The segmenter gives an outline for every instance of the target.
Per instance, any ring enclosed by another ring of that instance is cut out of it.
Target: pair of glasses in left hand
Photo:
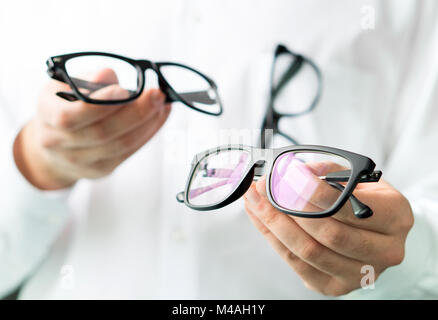
[[[159,87],[166,96],[166,102],[179,102],[202,113],[218,116],[222,113],[222,105],[215,82],[204,74],[188,66],[172,62],[154,62],[147,60],[137,60],[109,53],[95,52],[81,52],[50,57],[47,61],[49,77],[68,84],[72,92],[57,92],[58,96],[69,101],[81,100],[88,103],[104,105],[123,104],[134,100],[140,96],[144,89],[146,81],[145,71],[151,69],[157,74]],[[115,85],[119,93],[115,100],[109,95],[98,94],[108,88]],[[102,71],[110,71],[112,76],[105,79],[92,79],[93,75]]]
[[[277,209],[283,212],[294,216],[320,218],[333,215],[349,200],[354,214],[358,218],[369,218],[373,213],[369,207],[359,201],[352,193],[359,183],[378,182],[381,176],[382,172],[378,170],[374,171],[375,163],[368,157],[347,151],[323,146],[296,145],[277,149],[265,149],[239,145],[233,146],[227,145],[208,150],[195,156],[185,189],[177,195],[177,200],[193,209],[202,211],[222,208],[240,198],[249,188],[253,180],[266,173],[266,193],[271,204]]]

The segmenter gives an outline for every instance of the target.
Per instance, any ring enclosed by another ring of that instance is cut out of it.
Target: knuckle
[[[56,115],[53,122],[54,126],[61,129],[65,129],[67,130],[73,128],[74,124],[70,115],[70,114],[65,111],[61,111],[56,114]]]
[[[387,228],[394,232],[398,232],[401,234],[407,234],[414,224],[414,218],[411,207],[409,202],[402,194],[395,190],[391,190],[388,194],[389,199],[388,203],[390,203],[392,207],[388,207],[387,210],[389,216],[387,220]]]
[[[367,237],[361,237],[361,240],[357,242],[356,249],[356,251],[361,253],[361,254],[365,256],[369,256],[372,255],[375,250],[376,249],[374,244],[373,244],[371,239]]]
[[[261,199],[255,206],[254,208],[257,212],[261,213],[261,217],[264,218],[265,216],[266,206],[265,202]]]
[[[79,163],[80,161],[80,156],[75,152],[67,152],[69,153],[64,153],[63,156],[64,160],[68,163],[75,165]]]
[[[261,217],[264,223],[269,226],[274,225],[277,221],[280,215],[280,212],[275,209],[276,208],[271,207],[263,200],[261,200],[257,206],[257,208],[261,214]]]
[[[43,134],[42,136],[41,134],[40,140],[41,146],[46,149],[51,149],[55,147],[59,144],[59,141],[52,136]]]
[[[260,233],[264,236],[266,236],[270,234],[272,232],[269,229],[264,226],[260,226],[259,229]]]
[[[410,231],[414,224],[414,216],[412,212],[412,209],[407,199],[403,197],[405,204],[405,208],[400,210],[407,210],[406,214],[404,214],[404,218],[402,219],[401,220],[401,229],[407,233]]]
[[[266,192],[266,179],[267,178],[263,177],[262,178],[258,180],[255,186],[257,191],[260,195],[264,195]]]
[[[410,209],[409,213],[406,218],[403,226],[406,231],[409,232],[413,226],[415,221],[414,222],[414,217],[411,210]]]
[[[92,136],[95,141],[99,142],[103,142],[106,140],[107,136],[106,131],[104,126],[100,125],[95,125],[92,130]]]
[[[286,252],[284,255],[284,259],[287,261],[291,262],[295,262],[299,261],[299,259],[292,251],[288,250],[286,250]],[[298,273],[304,267],[307,265],[303,262],[303,264],[299,264],[299,263],[294,266],[294,267]]]
[[[342,246],[346,244],[348,240],[348,234],[347,234],[339,227],[335,225],[330,224],[326,224],[324,228],[322,230],[321,238],[330,246],[337,247]]]
[[[384,259],[386,264],[389,266],[395,266],[400,264],[403,262],[405,255],[405,251],[403,247],[401,247],[399,248],[393,249],[388,251],[386,254]]]
[[[300,249],[299,254],[300,257],[307,261],[314,261],[319,260],[320,257],[322,252],[321,246],[315,241],[313,240],[308,240],[304,246]]]

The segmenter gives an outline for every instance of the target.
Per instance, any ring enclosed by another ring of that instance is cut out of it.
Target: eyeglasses
[[[47,60],[48,72],[50,77],[68,84],[73,92],[57,92],[58,96],[69,101],[75,101],[79,99],[88,103],[108,105],[126,103],[134,100],[139,97],[145,87],[145,70],[152,69],[157,75],[160,89],[166,96],[166,102],[180,102],[189,107],[203,113],[217,116],[222,113],[222,105],[216,85],[213,80],[195,69],[181,64],[170,62],[159,62],[155,63],[148,60],[136,60],[113,54],[98,52],[84,52],[61,55],[52,57]],[[107,79],[96,81],[90,80],[90,75],[102,70],[111,72],[112,76]],[[117,99],[111,99],[111,95],[104,95],[97,93],[102,90],[109,90],[115,87],[119,90]]]
[[[192,209],[201,211],[219,209],[239,199],[249,188],[253,180],[266,173],[266,193],[271,204],[280,211],[294,216],[307,217],[326,217],[334,214],[349,200],[354,214],[358,218],[369,218],[373,213],[369,207],[359,201],[352,193],[358,183],[379,182],[382,172],[378,170],[374,171],[375,163],[367,157],[347,151],[323,146],[296,145],[277,149],[264,149],[241,145],[231,146],[227,145],[208,150],[198,154],[194,158],[188,180],[184,191],[177,194],[177,201],[183,203]]]
[[[272,136],[266,135],[266,129],[271,129],[274,136],[277,135],[281,136],[294,144],[299,144],[296,140],[284,132],[279,127],[279,123],[282,117],[297,117],[311,112],[316,106],[320,98],[322,89],[322,76],[320,70],[313,61],[302,55],[293,52],[280,43],[275,50],[270,77],[270,94],[266,111],[263,121],[260,139],[261,147],[265,148],[270,145]]]

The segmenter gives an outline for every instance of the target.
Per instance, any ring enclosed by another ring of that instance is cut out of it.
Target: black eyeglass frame
[[[219,209],[230,204],[238,199],[246,193],[255,177],[262,175],[255,172],[259,168],[265,168],[269,173],[266,183],[266,193],[271,204],[280,211],[293,216],[311,218],[322,218],[332,216],[350,199],[352,203],[354,214],[359,218],[365,218],[369,217],[373,214],[372,210],[365,205],[365,210],[362,204],[352,194],[358,183],[371,182],[378,182],[382,174],[380,170],[374,171],[375,167],[375,163],[369,158],[365,156],[344,150],[325,146],[313,145],[297,145],[273,149],[265,149],[242,145],[226,145],[210,149],[197,154],[193,159],[189,176],[184,191],[177,194],[177,201],[182,202],[191,209],[202,211]],[[324,211],[315,213],[290,210],[277,204],[273,198],[271,192],[271,186],[272,170],[277,158],[283,154],[291,151],[296,152],[311,152],[322,153],[340,156],[348,161],[351,165],[350,175],[346,177],[344,172],[340,172],[340,176],[333,175],[330,180],[330,184],[337,184],[334,187],[342,192],[340,196],[332,206]],[[229,151],[231,150],[240,150],[248,152],[251,156],[250,164],[248,166],[239,185],[223,200],[219,202],[208,206],[196,205],[191,204],[189,200],[189,188],[193,178],[196,169],[200,161],[206,157],[224,151]],[[335,181],[345,182],[348,181],[345,187]],[[272,151],[272,157],[266,156]]]
[[[266,148],[266,130],[269,129],[273,130],[273,135],[278,134],[289,140],[294,144],[297,145],[298,143],[295,139],[279,130],[279,122],[282,117],[297,117],[311,112],[315,108],[321,97],[322,93],[322,87],[323,81],[321,72],[317,65],[310,59],[302,55],[289,50],[284,44],[278,44],[275,50],[271,68],[270,79],[270,94],[264,118],[261,126],[260,145],[262,148]],[[303,111],[295,113],[282,113],[275,110],[275,102],[276,96],[280,90],[282,90],[287,83],[292,80],[295,75],[300,69],[305,62],[315,71],[318,83],[315,96],[309,106]],[[285,54],[288,54],[294,57],[293,63],[289,67],[280,80],[277,87],[274,86],[274,75],[275,67],[278,57]]]
[[[73,96],[65,92],[61,97],[73,102],[76,98],[88,103],[103,105],[114,105],[127,103],[136,99],[140,96],[144,89],[146,79],[145,74],[146,70],[151,69],[157,74],[160,89],[166,96],[166,102],[169,103],[179,101],[190,108],[203,113],[216,116],[222,115],[223,107],[218,91],[216,83],[210,78],[196,69],[179,63],[171,62],[153,62],[149,60],[137,60],[111,53],[99,52],[93,52],[80,52],[54,56],[49,58],[46,62],[48,68],[47,72],[50,77],[54,79],[68,84],[71,88],[74,94]],[[138,82],[137,91],[129,98],[118,100],[107,100],[103,101],[90,98],[80,92],[77,86],[67,73],[66,66],[66,62],[71,59],[82,56],[103,56],[122,60],[133,66],[137,70]],[[217,103],[219,107],[219,112],[211,112],[198,108],[190,103],[176,92],[164,77],[159,69],[164,66],[175,66],[183,68],[193,72],[197,74],[207,81],[207,82],[215,92]]]

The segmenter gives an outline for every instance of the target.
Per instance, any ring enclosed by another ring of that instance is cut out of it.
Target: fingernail
[[[245,197],[248,202],[253,205],[257,204],[260,200],[260,197],[254,187],[250,187],[247,192],[246,191]]]

